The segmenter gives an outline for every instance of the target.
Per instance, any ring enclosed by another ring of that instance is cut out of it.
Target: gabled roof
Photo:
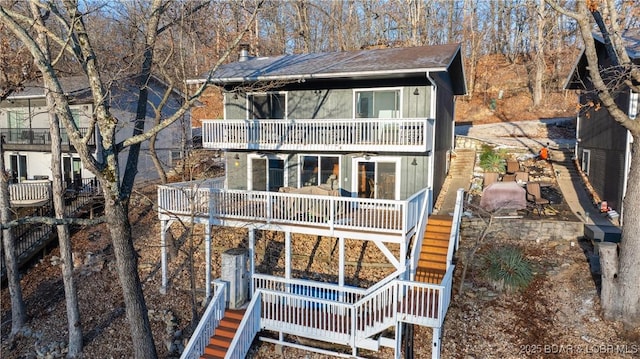
[[[258,57],[222,65],[214,72],[210,82],[217,84],[228,84],[264,81],[293,81],[322,80],[342,78],[349,79],[368,79],[399,78],[413,76],[421,76],[428,72],[459,72],[451,75],[452,81],[456,81],[455,88],[465,93],[464,76],[459,44],[429,46],[365,50],[348,52],[333,52],[275,56],[276,57]],[[189,80],[190,83],[200,83],[206,80],[208,72],[199,79]]]
[[[68,77],[60,77],[59,80],[61,86],[66,95],[73,96],[84,92],[89,89],[89,84],[85,76],[72,76]],[[42,78],[34,80],[28,82],[24,85],[22,90],[15,92],[7,98],[9,99],[25,99],[44,98],[44,88]]]
[[[564,89],[584,89],[584,79],[586,75],[588,63],[583,49],[565,83]],[[633,28],[631,29],[626,29],[621,36],[625,46],[628,55],[633,63],[640,63],[640,28]],[[604,47],[604,38],[600,32],[594,32],[593,37],[596,42],[596,46]]]

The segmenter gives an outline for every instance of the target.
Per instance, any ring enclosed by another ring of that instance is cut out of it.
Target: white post
[[[344,286],[345,269],[345,241],[344,237],[339,237],[339,285],[340,287]]]
[[[394,356],[395,359],[401,359],[402,357],[402,338],[403,332],[402,334],[403,323],[398,321],[396,321],[396,332]]]
[[[255,288],[253,278],[255,271],[255,229],[248,229],[249,255],[249,268],[250,274],[249,282],[250,280],[249,287],[250,292],[249,295],[252,299],[254,294]]]
[[[211,226],[208,222],[205,226],[205,252],[206,264],[205,268],[206,272],[205,277],[206,284],[205,285],[205,295],[207,303],[211,296]]]
[[[291,279],[291,262],[292,258],[291,253],[291,232],[286,230],[285,235],[285,278],[287,279]]]
[[[435,327],[433,328],[432,347],[432,359],[439,359],[440,357],[440,349],[441,341],[440,334],[441,336],[441,331],[439,327]]]
[[[168,282],[167,265],[166,232],[168,229],[168,220],[162,220],[161,223],[161,262],[162,280],[162,284],[160,290],[161,295],[167,293]]]

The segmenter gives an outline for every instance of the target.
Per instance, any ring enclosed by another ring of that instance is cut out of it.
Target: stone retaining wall
[[[492,223],[493,231],[506,234],[511,238],[532,241],[574,240],[584,235],[584,226],[582,222],[574,222],[551,220],[512,218],[495,218]],[[463,217],[461,225],[461,236],[465,238],[477,238],[481,233],[484,227],[483,223],[480,219]]]

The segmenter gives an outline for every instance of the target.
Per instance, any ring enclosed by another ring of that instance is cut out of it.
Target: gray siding
[[[454,103],[453,92],[450,86],[450,82],[448,74],[444,73],[439,73],[432,76],[437,84],[436,118],[435,127],[435,146],[433,155],[434,157],[434,173],[433,194],[437,197],[441,190],[448,172],[449,151],[453,149],[453,117]]]

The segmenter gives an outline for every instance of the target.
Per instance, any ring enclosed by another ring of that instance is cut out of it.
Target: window
[[[8,122],[9,132],[8,141],[14,141],[18,140],[23,139],[23,129],[28,129],[27,118],[26,114],[22,112],[12,111],[8,111]]]
[[[397,161],[384,160],[371,161],[367,160],[361,161],[357,161],[356,165],[357,173],[357,196],[361,198],[390,199],[396,199],[397,195],[397,184],[396,177]]]
[[[355,93],[355,98],[356,118],[398,118],[400,111],[400,89],[391,89],[389,90],[357,91]]]
[[[284,93],[267,93],[263,94],[249,94],[247,98],[248,100],[248,119],[284,119],[286,115],[286,97]]]
[[[336,188],[340,177],[339,174],[339,157],[335,156],[312,156],[306,155],[300,157],[301,171],[300,170],[301,186],[315,186],[321,184],[328,184]]]
[[[631,91],[630,95],[629,112],[629,118],[635,120],[638,114],[639,101],[640,101],[639,95],[637,92]]]
[[[27,157],[24,155],[14,154],[10,154],[10,182],[15,183],[20,182],[27,179]]]
[[[583,149],[582,154],[582,158],[581,163],[582,171],[587,175],[589,175],[590,165],[590,150]]]

